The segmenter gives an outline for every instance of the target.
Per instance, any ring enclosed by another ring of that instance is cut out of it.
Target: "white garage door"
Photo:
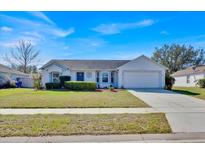
[[[134,72],[125,71],[123,75],[123,84],[124,88],[159,88],[160,86],[160,73],[158,72],[139,72],[135,71],[137,72],[132,71]]]

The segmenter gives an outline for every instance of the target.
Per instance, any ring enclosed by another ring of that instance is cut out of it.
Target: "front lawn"
[[[176,92],[191,96],[198,98],[203,99],[205,100],[205,89],[204,88],[192,87],[173,87],[173,91]]]
[[[89,114],[79,115],[45,115],[0,115],[0,137],[13,136],[36,136],[57,135],[92,135],[115,134],[128,134],[151,133],[170,133],[171,131],[170,127],[166,119],[164,114],[160,113],[155,113],[151,114],[99,114],[93,115]]]
[[[93,108],[102,108],[100,107],[106,108],[113,107],[117,108],[136,107],[136,108],[141,107],[149,107],[148,105],[125,90],[120,90],[117,92],[112,92],[108,90],[102,91],[104,92],[87,92],[65,91],[49,91],[43,90],[39,91],[35,91],[32,89],[4,89],[0,90],[0,108],[86,108],[84,107]]]

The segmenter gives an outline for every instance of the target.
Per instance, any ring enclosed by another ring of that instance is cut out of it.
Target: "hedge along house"
[[[42,82],[45,87],[45,83],[52,82],[60,82],[60,76],[70,76],[72,81],[92,81],[97,82],[97,86],[100,88],[106,88],[112,86],[118,88],[164,88],[165,84],[165,75],[166,67],[163,66],[154,62],[146,56],[143,55],[133,60],[51,60],[41,68],[42,72]]]

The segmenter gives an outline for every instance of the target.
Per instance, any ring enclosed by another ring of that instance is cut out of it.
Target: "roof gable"
[[[125,65],[131,62],[140,60],[141,59],[145,59],[161,68],[166,69],[168,69],[165,66],[158,64],[155,62],[154,62],[149,58],[143,55],[133,60],[52,60],[48,62],[48,63],[41,67],[41,69],[44,69],[49,66],[53,64],[55,64],[63,67],[68,68],[72,70],[83,70],[91,69],[95,70],[108,69],[106,70],[113,69],[117,69],[124,66]]]
[[[0,72],[6,73],[10,73],[18,75],[24,75],[28,76],[29,75],[19,71],[17,71],[11,68],[4,65],[0,64]]]
[[[172,76],[176,77],[179,76],[183,76],[191,74],[205,73],[205,65],[200,65],[198,66],[192,66],[187,68],[183,70],[178,71],[172,74]]]
[[[160,67],[164,68],[165,69],[169,69],[163,65],[156,62],[150,58],[146,57],[148,56],[142,55],[135,59],[136,60],[142,58],[143,58],[159,66]]]
[[[134,63],[144,63],[144,65],[152,63],[151,64],[153,65],[154,63],[154,66],[160,68],[161,69],[165,69],[165,70],[168,68],[162,65],[157,63],[144,55],[142,55],[132,60],[126,64],[119,67],[120,68],[124,67],[126,65],[132,65]],[[147,60],[147,64],[146,62]]]

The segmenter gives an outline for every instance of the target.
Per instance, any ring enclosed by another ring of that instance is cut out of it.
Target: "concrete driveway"
[[[134,90],[129,90],[132,94],[136,96],[145,102],[149,105],[154,109],[161,112],[165,113],[173,132],[205,132],[205,101],[200,99],[194,98],[186,95],[180,94],[170,91],[159,89],[138,89]]]

